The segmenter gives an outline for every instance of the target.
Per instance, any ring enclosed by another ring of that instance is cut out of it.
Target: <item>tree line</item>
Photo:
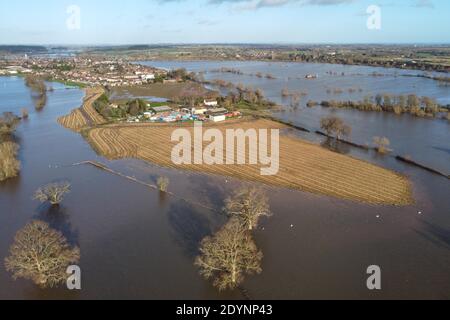
[[[418,97],[416,94],[402,95],[379,94],[375,96],[367,96],[361,101],[341,101],[333,100],[323,101],[319,103],[311,100],[307,103],[307,107],[313,107],[319,104],[324,107],[335,108],[351,108],[363,111],[391,112],[399,115],[404,114],[410,114],[419,117],[426,117],[433,118],[441,116],[445,118],[449,118],[449,110],[448,106],[443,106],[437,103],[435,99],[428,97]]]
[[[66,270],[68,266],[79,262],[80,256],[80,249],[75,246],[71,246],[68,241],[61,232],[50,227],[48,223],[38,220],[33,220],[16,233],[13,244],[10,247],[9,256],[5,258],[4,262],[6,270],[11,273],[14,280],[21,278],[31,281],[41,288],[49,288],[56,287],[65,282],[67,278]],[[42,203],[48,203],[52,206],[59,206],[63,200],[65,195],[70,192],[70,183],[66,182],[58,182],[56,183],[51,183],[38,189],[35,193],[33,199],[38,200]]]
[[[334,115],[330,115],[322,118],[320,122],[320,126],[322,130],[324,130],[329,138],[333,138],[337,141],[342,139],[351,135],[352,130],[351,126],[346,123],[339,117]],[[386,137],[375,136],[373,140],[374,149],[381,154],[385,154],[393,151],[389,148],[390,144],[390,140]]]
[[[247,275],[258,274],[262,272],[261,263],[264,255],[258,248],[253,238],[252,232],[257,228],[262,217],[267,217],[272,215],[266,195],[261,189],[253,187],[246,187],[238,190],[225,200],[224,212],[229,218],[228,222],[214,234],[203,239],[200,245],[199,254],[195,261],[201,275],[207,280],[211,280],[214,286],[220,290],[235,289],[241,285]],[[80,248],[71,245],[61,232],[50,227],[46,222],[34,220],[18,231],[10,248],[9,256],[5,258],[4,263],[7,271],[12,273],[13,279],[25,279],[30,280],[41,288],[50,288],[59,286],[66,281],[67,277],[66,271],[68,266],[78,263],[80,258]],[[70,183],[65,182],[51,183],[36,190],[33,199],[38,200],[42,203],[48,203],[52,206],[59,206],[71,189]],[[161,192],[167,192],[168,178],[159,178],[158,183]]]
[[[47,87],[45,83],[44,79],[41,78],[34,75],[27,75],[25,78],[25,83],[28,88],[30,88],[34,102],[36,110],[42,110],[46,104],[47,100]]]
[[[21,164],[17,157],[19,148],[19,146],[14,140],[14,133],[17,127],[20,122],[20,118],[10,112],[4,112],[0,117],[0,182],[4,181],[8,179],[13,178],[19,175],[20,171]]]

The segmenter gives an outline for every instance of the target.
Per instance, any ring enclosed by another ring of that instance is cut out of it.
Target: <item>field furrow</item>
[[[89,140],[95,149],[105,156],[111,159],[128,158],[132,157],[141,159],[164,166],[179,169],[228,176],[250,181],[255,181],[271,185],[285,187],[357,201],[376,204],[393,205],[406,205],[412,202],[410,184],[406,178],[390,171],[363,161],[329,151],[319,146],[292,137],[280,136],[280,166],[278,174],[271,176],[262,176],[260,170],[262,165],[184,165],[178,166],[173,164],[171,160],[171,152],[176,143],[171,142],[172,131],[180,127],[175,125],[139,125],[114,125],[95,128],[89,131],[88,136]],[[226,123],[218,125],[209,125],[203,129],[210,127],[216,128],[224,133],[226,129],[282,129],[283,125],[267,120],[252,120]],[[193,136],[193,128],[185,125],[182,128],[187,128]],[[248,153],[246,158],[248,163]]]

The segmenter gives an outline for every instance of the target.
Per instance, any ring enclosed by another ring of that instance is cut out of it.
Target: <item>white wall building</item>
[[[208,118],[214,122],[221,122],[226,120],[226,116],[224,115],[212,115]]]
[[[191,111],[192,114],[195,115],[201,115],[205,114],[208,110],[209,109],[203,108],[192,108]]]
[[[155,75],[153,74],[143,74],[145,75],[141,75],[141,79],[144,81],[148,81],[155,80]]]

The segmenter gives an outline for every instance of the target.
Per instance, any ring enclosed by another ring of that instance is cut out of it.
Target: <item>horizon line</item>
[[[413,45],[441,45],[450,46],[450,42],[338,42],[266,42],[185,42],[187,43],[179,42],[160,42],[156,43],[136,43],[110,44],[106,43],[88,44],[46,43],[0,43],[0,46],[39,46],[50,47],[55,46],[78,47],[87,47],[91,46],[102,47],[115,47],[138,46],[176,46],[197,45],[201,46],[210,45],[282,45],[288,46],[303,45],[327,45],[331,46],[344,45]]]

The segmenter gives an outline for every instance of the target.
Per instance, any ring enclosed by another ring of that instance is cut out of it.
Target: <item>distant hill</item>
[[[16,45],[0,45],[0,52],[5,52],[13,54],[28,53],[44,53],[48,51],[46,47],[42,46],[36,46]]]

